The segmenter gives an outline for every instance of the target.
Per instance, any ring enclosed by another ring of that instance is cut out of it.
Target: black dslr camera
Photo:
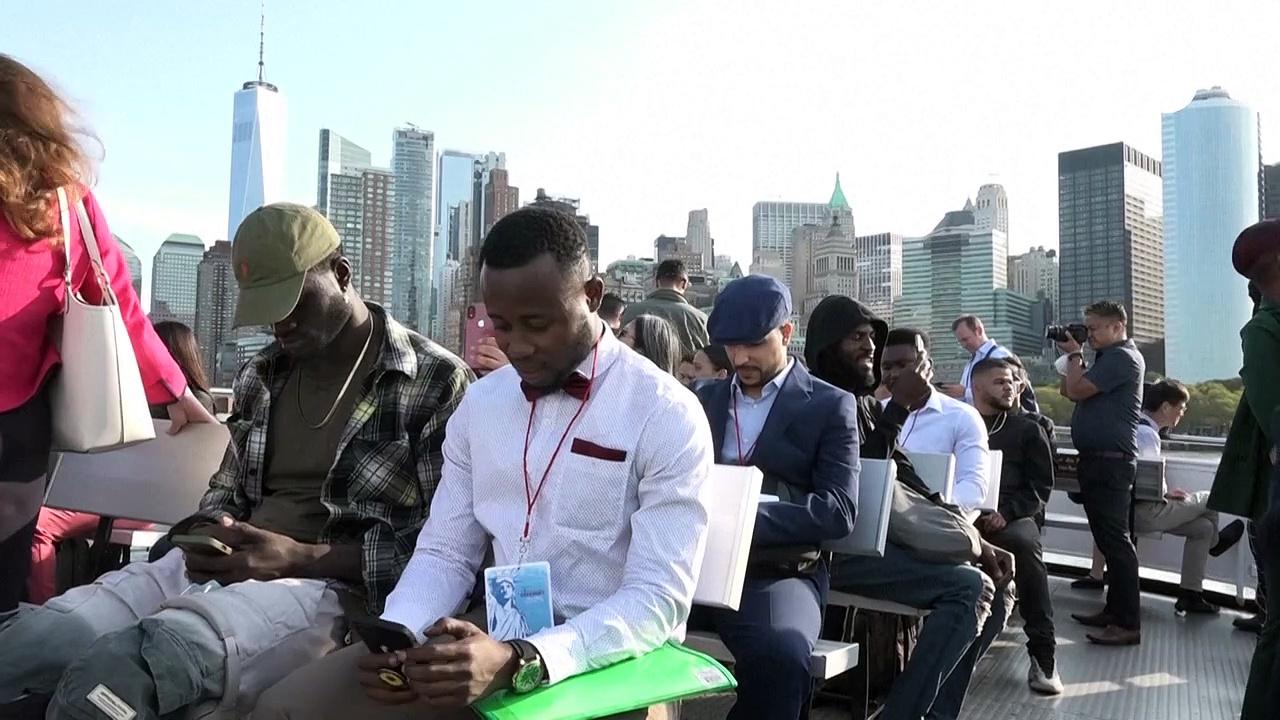
[[[1083,346],[1086,342],[1088,338],[1088,329],[1086,325],[1076,323],[1063,326],[1051,325],[1046,327],[1045,337],[1049,340],[1055,342],[1064,342],[1069,339],[1073,339],[1079,344]]]

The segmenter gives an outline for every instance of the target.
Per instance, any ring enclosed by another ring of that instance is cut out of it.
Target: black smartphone
[[[406,627],[400,624],[371,617],[369,618],[352,618],[351,623],[352,628],[372,654],[387,654],[416,647],[418,643],[413,633]],[[383,667],[378,670],[379,679],[391,689],[401,690],[408,688],[408,680],[400,668]]]
[[[180,535],[172,536],[171,542],[176,546],[189,553],[210,556],[226,556],[233,554],[233,549],[215,538],[204,535]]]

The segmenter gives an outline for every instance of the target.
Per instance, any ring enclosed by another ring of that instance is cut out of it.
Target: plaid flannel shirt
[[[378,613],[411,556],[443,471],[442,446],[447,422],[474,376],[463,362],[436,344],[402,326],[377,305],[369,304],[370,310],[386,321],[380,356],[341,435],[337,457],[321,489],[321,501],[330,513],[318,542],[361,544],[364,587],[369,611]],[[234,384],[235,413],[227,422],[233,438],[221,466],[202,499],[197,518],[215,518],[224,513],[251,522],[253,511],[261,502],[271,403],[282,391],[289,375],[290,359],[273,343],[253,358],[240,372]]]

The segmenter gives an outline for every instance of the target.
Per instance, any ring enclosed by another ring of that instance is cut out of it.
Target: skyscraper
[[[244,83],[241,90],[235,94],[233,108],[233,124],[227,237],[232,239],[243,218],[259,207],[282,199],[284,186],[286,115],[285,102],[277,87],[264,79],[264,19],[260,29],[260,45],[257,80]]]
[[[1155,343],[1165,336],[1164,217],[1161,189],[1162,163],[1122,142],[1059,153],[1058,160],[1059,203],[1059,320],[1067,323],[1083,321],[1083,307],[1102,300],[1122,301],[1129,313],[1129,333],[1141,347]]]
[[[121,249],[126,265],[130,274],[132,287],[141,304],[143,286],[142,271],[142,265],[140,259],[130,245],[117,236],[113,235],[117,244]]]
[[[198,236],[184,234],[171,234],[161,245],[153,259],[151,293],[151,319],[155,322],[166,320],[175,320],[194,328],[197,297],[198,267],[204,256],[205,246]]]
[[[701,255],[701,267],[708,269],[714,268],[714,248],[709,226],[708,211],[703,209],[689,211],[687,227],[686,239],[692,251]]]
[[[951,325],[958,316],[971,313],[982,318],[990,336],[1019,355],[1038,355],[1042,341],[1031,333],[1031,299],[1007,289],[1007,236],[992,222],[990,227],[978,228],[975,205],[967,201],[963,210],[948,212],[931,233],[924,237],[904,240],[902,246],[902,297],[894,309],[894,325],[913,327],[926,331],[933,340],[931,351],[941,378],[957,379],[968,357],[951,339]]]
[[[902,247],[903,239],[901,235],[893,233],[882,233],[873,235],[854,237],[854,255],[856,259],[858,276],[858,299],[888,323],[893,321],[895,304],[902,294],[903,251]]]
[[[519,188],[509,185],[508,171],[504,168],[495,168],[489,172],[489,178],[485,188],[484,210],[485,216],[480,240],[486,235],[496,222],[519,207]]]
[[[395,178],[389,170],[369,167],[361,169],[353,166],[342,172],[330,175],[330,200],[328,216],[342,242],[343,253],[351,263],[354,281],[363,298],[387,307],[393,300],[395,281],[393,264],[395,244]]]
[[[432,243],[434,232],[432,209],[435,161],[434,134],[411,125],[395,129],[393,135],[392,167],[395,184],[394,222],[396,239],[393,251],[393,280],[391,311],[393,316],[413,329],[429,332],[432,290]]]
[[[319,136],[318,169],[317,178],[317,208],[322,214],[329,215],[330,199],[330,176],[349,170],[358,170],[372,165],[371,156],[369,151],[329,129],[320,129]]]
[[[395,216],[396,182],[394,174],[387,169],[375,168],[366,168],[359,173],[361,196],[359,205],[360,231],[356,239],[360,246],[361,264],[355,280],[363,298],[387,307],[392,303],[396,282],[394,267],[396,233]]]
[[[794,314],[800,328],[807,327],[809,315],[821,300],[828,295],[841,295],[852,298],[859,298],[858,273],[855,251],[855,232],[852,214],[833,213],[828,225],[802,225],[793,232],[792,245],[793,266],[791,272],[793,283],[791,287]]]
[[[1190,104],[1180,110],[1163,115],[1164,268],[1166,287],[1166,354],[1168,375],[1187,383],[1237,376],[1242,362],[1238,331],[1251,317],[1252,305],[1247,295],[1247,281],[1234,272],[1231,261],[1232,244],[1239,232],[1259,219],[1258,189],[1260,184],[1259,119],[1256,111],[1233,99],[1221,87],[1197,91]]]
[[[234,358],[234,352],[224,352],[229,345],[234,348],[234,310],[238,295],[238,287],[232,267],[231,242],[219,240],[205,252],[197,268],[195,323],[193,328],[199,345],[202,361],[210,382],[217,387],[228,387],[233,381],[238,367],[222,358]]]
[[[792,280],[790,276],[791,263],[791,237],[796,228],[806,223],[817,224],[826,221],[830,211],[828,204],[798,202],[760,201],[753,206],[752,273],[773,275],[789,287]]]
[[[996,229],[1008,236],[1009,230],[1007,195],[1002,185],[996,184],[985,184],[980,187],[974,208],[975,225],[978,230]]]
[[[460,261],[464,252],[460,245],[461,235],[451,221],[454,211],[459,203],[473,201],[474,164],[484,156],[448,149],[440,152],[436,181],[435,234],[432,247],[432,324],[429,335],[434,338],[442,338],[444,329],[443,321],[449,306],[449,299],[442,291],[443,271],[448,260]]]
[[[473,166],[472,197],[472,216],[473,224],[472,235],[476,242],[481,242],[485,234],[486,202],[485,194],[486,188],[489,182],[490,174],[493,170],[506,168],[506,160],[505,153],[499,152],[489,152],[482,156],[478,156]]]
[[[1263,168],[1263,199],[1262,203],[1263,217],[1267,219],[1280,219],[1280,163],[1268,165]]]
[[[1024,254],[1010,257],[1008,276],[1010,289],[1028,297],[1049,302],[1051,316],[1056,316],[1059,298],[1059,270],[1056,251],[1038,246]]]

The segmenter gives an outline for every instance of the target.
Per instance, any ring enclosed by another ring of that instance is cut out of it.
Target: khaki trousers
[[[347,720],[354,717],[363,720],[474,720],[475,714],[469,709],[436,709],[417,702],[398,705],[384,705],[367,698],[357,681],[357,660],[369,651],[361,645],[352,645],[302,667],[261,695],[251,717],[255,720]],[[610,717],[614,720],[678,720],[678,705],[673,703]]]
[[[1185,537],[1180,588],[1197,592],[1202,590],[1209,551],[1218,540],[1218,514],[1207,508],[1209,492],[1202,491],[1190,494],[1185,500],[1169,500],[1162,502],[1137,501],[1134,506],[1134,527],[1138,533],[1159,532]]]

